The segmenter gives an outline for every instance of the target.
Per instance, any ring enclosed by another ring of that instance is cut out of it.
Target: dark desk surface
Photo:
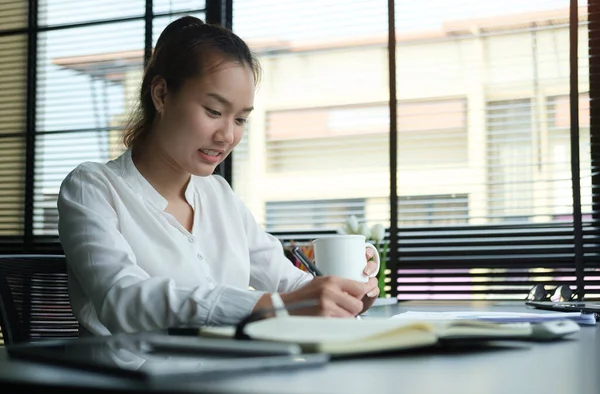
[[[509,347],[456,353],[435,351],[401,354],[358,359],[333,361],[323,368],[278,372],[257,373],[221,380],[177,382],[167,386],[156,383],[144,387],[138,382],[106,375],[20,361],[10,360],[3,348],[0,352],[0,386],[23,384],[79,389],[118,390],[181,392],[256,393],[439,393],[482,394],[509,393],[514,394],[553,393],[600,394],[600,328],[583,326],[581,331],[569,340],[550,343],[533,343],[515,342]],[[410,302],[392,306],[374,307],[370,316],[387,316],[407,310],[441,311],[479,309],[503,311],[524,311],[523,307],[508,303],[450,303]]]

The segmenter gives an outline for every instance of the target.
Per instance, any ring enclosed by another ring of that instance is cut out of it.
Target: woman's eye
[[[242,125],[246,124],[247,120],[248,119],[242,118],[238,118],[237,117],[236,122],[238,125]]]
[[[205,107],[206,111],[212,116],[220,116],[221,114],[220,112],[207,107]]]

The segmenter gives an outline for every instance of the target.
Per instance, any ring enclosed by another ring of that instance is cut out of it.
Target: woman
[[[259,65],[244,42],[234,34],[222,28],[205,24],[198,19],[187,16],[173,22],[162,32],[143,77],[140,94],[140,109],[125,133],[126,152],[105,164],[84,162],[71,172],[62,183],[58,201],[60,238],[68,263],[71,299],[74,312],[82,327],[82,334],[108,335],[113,333],[163,329],[171,326],[234,324],[255,310],[272,307],[270,293],[277,292],[285,304],[315,299],[315,306],[297,313],[342,317],[354,316],[370,307],[379,293],[375,278],[366,284],[334,277],[315,278],[296,268],[285,258],[280,242],[262,230],[223,178],[211,174],[241,140],[245,122],[253,107],[254,93],[259,74]],[[365,272],[375,268],[368,265]]]

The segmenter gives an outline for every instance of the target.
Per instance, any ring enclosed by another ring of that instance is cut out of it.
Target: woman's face
[[[253,73],[249,67],[235,62],[225,62],[216,69],[205,73],[200,77],[188,79],[177,92],[170,92],[167,87],[157,120],[156,136],[161,150],[172,164],[180,170],[199,176],[207,176],[212,174],[218,164],[222,162],[239,142],[242,137],[246,120],[253,108],[255,86]]]

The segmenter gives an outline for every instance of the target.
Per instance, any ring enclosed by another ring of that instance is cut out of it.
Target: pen
[[[294,256],[306,267],[309,272],[315,276],[323,276],[322,272],[313,264],[310,260],[299,248],[300,247],[294,246],[291,251]]]
[[[294,256],[299,259],[299,260],[308,270],[311,273],[315,276],[323,276],[322,272],[313,264],[310,260],[299,248],[300,247],[294,246],[291,251]],[[356,315],[355,318],[361,320],[361,319],[360,315]]]

